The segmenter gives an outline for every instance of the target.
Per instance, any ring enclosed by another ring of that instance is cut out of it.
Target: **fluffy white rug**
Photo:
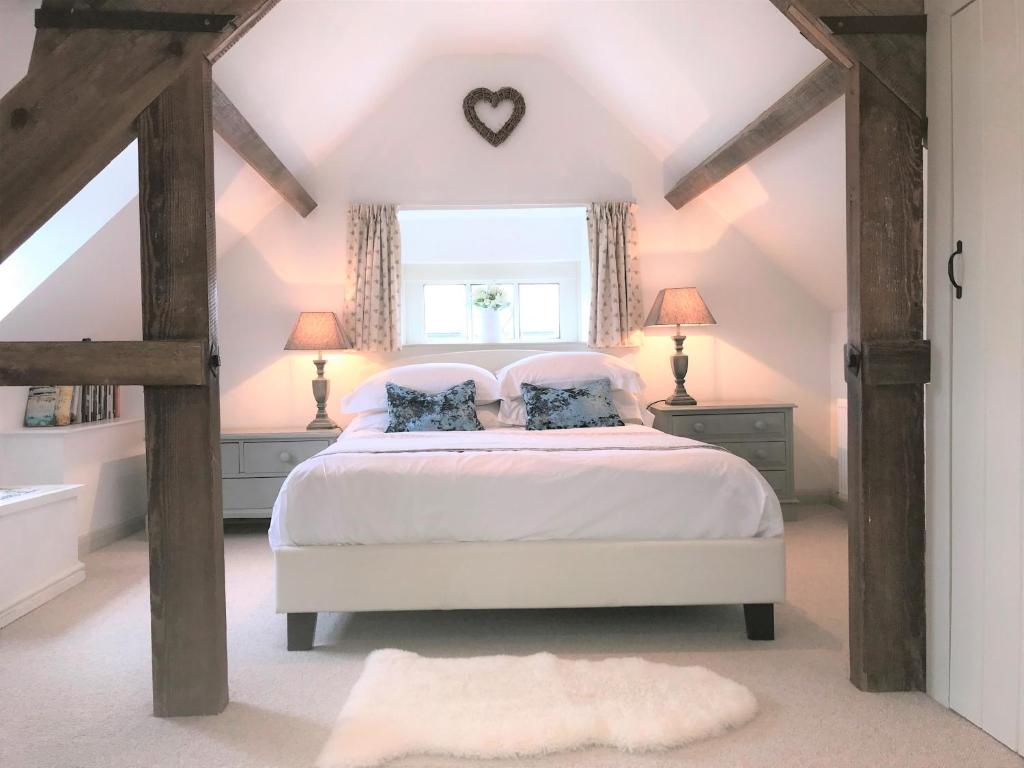
[[[459,659],[433,659],[391,649],[372,652],[317,762],[319,768],[366,768],[408,754],[431,754],[478,758],[514,757],[604,744],[632,751],[664,749],[723,733],[750,720],[757,712],[757,701],[746,687],[699,666],[677,667],[632,657],[598,661],[566,660],[544,653],[524,657],[494,656]]]

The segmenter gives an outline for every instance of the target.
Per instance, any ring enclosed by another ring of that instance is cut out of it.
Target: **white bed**
[[[473,432],[383,434],[381,419],[363,418],[332,447],[295,468],[281,490],[272,517],[270,540],[274,551],[277,611],[289,614],[289,649],[311,648],[317,611],[575,607],[744,603],[748,634],[753,640],[773,637],[772,605],[785,599],[785,566],[780,505],[769,485],[747,462],[722,450],[640,426],[540,431],[509,427]],[[406,362],[469,362],[493,370],[534,352],[503,350],[431,356]]]

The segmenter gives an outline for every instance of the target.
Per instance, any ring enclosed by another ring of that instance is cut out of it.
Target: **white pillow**
[[[614,356],[596,352],[550,352],[528,357],[504,367],[496,373],[503,401],[521,398],[521,385],[525,383],[562,388],[583,382],[604,378],[611,379],[611,390],[624,390],[631,395],[638,396],[643,392],[644,382],[638,373],[630,366]]]
[[[612,402],[624,423],[643,424],[640,405],[637,397],[624,390],[612,390]],[[500,405],[499,418],[503,424],[514,426],[526,426],[526,413],[525,404],[522,398],[514,399],[503,399]]]
[[[491,403],[500,399],[498,383],[494,374],[483,368],[474,365],[455,363],[429,363],[407,365],[383,370],[373,375],[342,400],[341,413],[357,413],[387,409],[386,383],[391,382],[430,394],[436,394],[472,378],[476,386],[475,402],[479,405]]]

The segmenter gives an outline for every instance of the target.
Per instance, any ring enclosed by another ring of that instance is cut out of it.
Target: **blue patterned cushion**
[[[611,382],[607,377],[563,389],[535,385],[527,383],[520,384],[527,415],[525,427],[529,430],[563,429],[586,427],[625,426],[612,401]]]
[[[476,414],[475,399],[476,388],[474,380],[470,379],[437,394],[429,394],[390,382],[386,382],[389,422],[386,432],[456,431],[474,431],[483,429]]]

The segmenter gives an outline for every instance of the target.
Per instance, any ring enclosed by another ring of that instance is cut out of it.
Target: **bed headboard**
[[[514,349],[479,349],[440,353],[407,358],[394,361],[394,365],[406,365],[428,363],[460,363],[476,365],[494,372],[509,364],[534,355],[541,354],[544,350]]]

